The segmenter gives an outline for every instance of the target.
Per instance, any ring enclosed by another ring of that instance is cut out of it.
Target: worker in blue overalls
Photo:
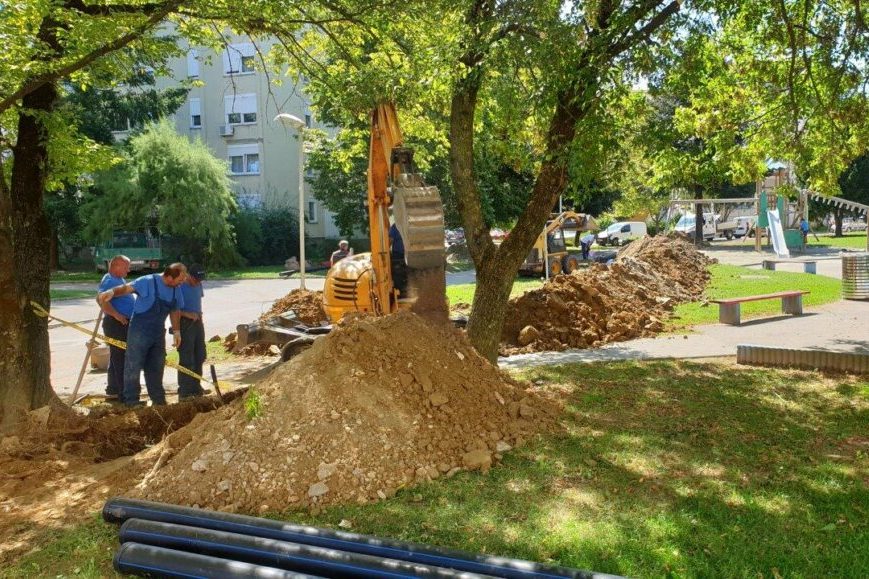
[[[179,349],[179,364],[198,375],[202,375],[204,362],[206,358],[206,351],[202,304],[204,293],[202,282],[205,278],[206,273],[202,265],[194,264],[188,268],[188,278],[179,288],[184,299],[184,305],[181,310],[181,345]],[[198,379],[179,371],[178,378],[178,401],[203,395],[204,391]]]
[[[137,297],[129,324],[123,388],[120,401],[127,406],[138,406],[143,404],[139,399],[141,391],[140,374],[144,371],[146,387],[153,405],[166,405],[165,392],[162,382],[166,355],[165,338],[165,320],[170,317],[175,348],[181,346],[180,311],[184,306],[183,295],[178,287],[187,279],[187,268],[179,262],[164,268],[163,274],[151,274],[140,277],[131,283],[115,287],[99,294],[98,300],[101,304],[119,296],[135,293]]]

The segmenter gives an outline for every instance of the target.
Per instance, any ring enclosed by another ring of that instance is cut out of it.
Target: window
[[[306,219],[308,223],[318,223],[317,202],[314,200],[307,200]]]
[[[199,77],[199,68],[198,51],[194,49],[190,49],[187,54],[187,63],[188,77]]]
[[[258,145],[253,144],[247,145],[237,145],[228,147],[228,156],[230,168],[230,173],[234,175],[251,175],[260,174],[260,163]]]
[[[257,95],[252,93],[250,94],[234,94],[225,96],[225,111],[227,124],[252,124],[257,122]]]
[[[254,71],[254,57],[256,53],[255,46],[251,43],[230,44],[223,53],[223,59],[224,75],[241,74],[252,74]]]
[[[201,128],[202,124],[201,119],[201,102],[199,98],[190,98],[190,128]]]

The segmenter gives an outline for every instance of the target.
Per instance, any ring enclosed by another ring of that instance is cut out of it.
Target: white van
[[[614,246],[623,245],[635,239],[641,238],[647,235],[647,228],[645,222],[615,222],[597,235],[597,242],[600,246],[609,244]]]

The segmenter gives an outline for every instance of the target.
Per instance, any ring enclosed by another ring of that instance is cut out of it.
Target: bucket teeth
[[[424,269],[442,266],[445,258],[444,241],[444,214],[442,202],[437,187],[419,185],[415,186],[393,185],[393,206],[395,222],[403,241],[407,266],[414,269]]]

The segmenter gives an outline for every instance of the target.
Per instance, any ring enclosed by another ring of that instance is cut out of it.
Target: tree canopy
[[[233,263],[235,254],[232,241],[233,233],[228,217],[236,208],[225,161],[216,158],[200,140],[192,141],[177,133],[171,120],[163,120],[147,126],[142,133],[132,137],[123,161],[110,169],[96,175],[94,189],[81,208],[86,222],[85,235],[92,240],[102,240],[115,228],[141,227],[147,225],[156,226],[162,233],[182,237],[201,244],[207,258],[213,263]]]

